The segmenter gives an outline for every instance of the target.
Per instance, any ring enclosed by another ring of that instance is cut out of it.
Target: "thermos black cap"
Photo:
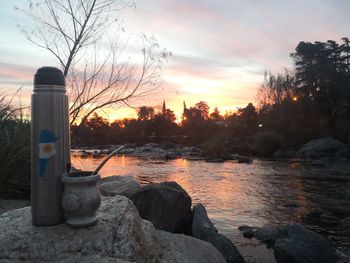
[[[62,71],[59,68],[46,66],[38,69],[34,77],[34,86],[39,85],[48,85],[65,86],[65,78]]]

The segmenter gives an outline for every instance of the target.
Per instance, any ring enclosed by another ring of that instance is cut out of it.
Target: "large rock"
[[[172,234],[168,232],[158,230],[156,233],[156,237],[162,249],[162,257],[165,263],[171,263],[186,262],[193,263],[197,262],[200,263],[224,263],[226,262],[221,253],[210,244],[194,238],[189,236],[177,234]]]
[[[245,262],[243,258],[231,241],[223,235],[219,234],[213,224],[208,217],[206,210],[202,204],[198,204],[193,207],[192,235],[192,236],[210,243],[219,250],[224,257],[228,263],[236,263]]]
[[[115,175],[115,176],[106,177],[101,179],[98,183],[100,191],[103,196],[109,196],[122,195],[128,197],[135,192],[141,188],[141,186],[139,182],[131,176],[119,176]]]
[[[179,233],[186,232],[186,221],[188,221],[191,216],[191,205],[192,203],[191,198],[183,188],[175,182],[164,182],[157,184],[151,184],[142,188],[130,196],[130,198],[137,208],[141,217],[152,222],[157,229]]]
[[[48,262],[64,263],[85,262],[115,262],[119,263],[138,262],[155,262],[164,263],[168,262],[189,263],[208,263],[212,262],[224,263],[225,261],[217,250],[208,243],[185,236],[166,233],[156,230],[150,222],[141,219],[131,201],[124,196],[115,196],[104,200],[98,212],[98,223],[94,226],[81,229],[73,229],[63,224],[47,227],[32,226],[30,207],[10,211],[0,215],[0,262],[31,262],[35,263]]]
[[[267,228],[253,229],[254,235],[257,239],[265,243],[273,249],[275,257],[278,263],[284,263],[288,262],[295,263],[333,263],[337,262],[335,251],[329,244],[327,240],[320,235],[309,230],[304,226],[297,224],[288,225],[274,228]],[[252,229],[245,229],[245,231],[251,231]]]
[[[157,244],[152,236],[145,230],[144,225],[131,201],[125,197],[117,196],[104,201],[98,212],[98,224],[92,227],[81,229],[73,229],[63,224],[47,227],[41,227],[33,226],[31,222],[31,213],[29,207],[11,211],[0,215],[0,261],[6,259],[12,262],[23,260],[30,262],[114,262],[118,260],[122,262],[156,262],[159,258],[160,252]]]
[[[194,147],[183,147],[181,150],[181,155],[184,156],[188,157],[191,156],[199,156],[201,152],[202,151],[198,148]]]
[[[304,158],[314,158],[327,157],[331,157],[335,156],[338,150],[345,147],[345,145],[339,141],[333,138],[329,137],[324,137],[326,138],[322,138],[314,140],[313,140],[303,145],[299,150],[297,154],[299,157]]]

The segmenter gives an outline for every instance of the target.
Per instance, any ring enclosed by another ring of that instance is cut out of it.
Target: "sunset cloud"
[[[10,82],[13,83],[17,82],[19,84],[27,85],[31,85],[33,77],[34,72],[35,73],[36,69],[30,67],[22,66],[24,65],[13,64],[1,63],[0,61],[0,84],[6,84]]]

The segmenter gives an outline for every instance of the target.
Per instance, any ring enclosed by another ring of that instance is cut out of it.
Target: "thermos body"
[[[32,152],[31,183],[31,194],[32,222],[36,225],[54,225],[63,222],[64,218],[61,206],[62,187],[61,176],[66,173],[70,166],[70,145],[68,101],[68,97],[66,93],[64,78],[62,72],[58,69],[50,67],[43,67],[38,70],[34,79],[34,92],[31,99],[31,131],[32,135],[31,148]]]

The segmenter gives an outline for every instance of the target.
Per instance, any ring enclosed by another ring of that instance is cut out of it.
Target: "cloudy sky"
[[[339,40],[343,37],[350,37],[350,1],[346,0],[210,0],[202,1],[166,0],[136,0],[137,9],[131,8],[123,11],[122,17],[127,32],[131,34],[144,33],[155,36],[162,47],[166,47],[173,54],[169,59],[163,72],[164,83],[157,96],[152,96],[139,103],[153,106],[160,105],[164,98],[169,106],[180,116],[183,100],[190,106],[201,100],[207,101],[212,110],[217,105],[223,114],[226,110],[233,110],[255,100],[256,91],[263,79],[264,70],[279,72],[286,68],[293,68],[293,63],[289,55],[300,41],[316,41]],[[22,4],[24,0],[14,0],[12,1],[2,1],[0,12],[0,27],[1,33],[0,50],[0,92],[13,93],[18,87],[23,87],[23,97],[27,102],[31,92],[33,75],[38,67],[45,65],[58,65],[50,54],[27,42],[16,25],[31,23],[13,9],[15,5]],[[109,118],[119,118],[132,114],[132,110],[121,108],[117,111],[110,113]]]

